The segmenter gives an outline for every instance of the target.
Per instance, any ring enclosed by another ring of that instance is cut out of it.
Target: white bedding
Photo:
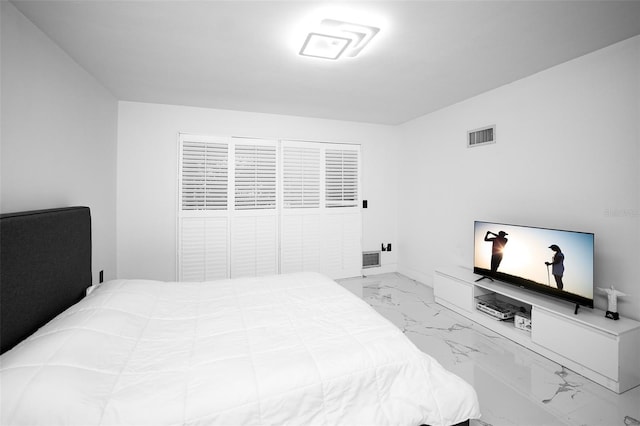
[[[409,425],[449,425],[480,416],[476,395],[472,387],[417,349],[398,329],[362,301],[326,277],[312,272],[261,278],[252,278],[200,283],[168,283],[138,280],[116,280],[104,284],[0,358],[1,424],[6,425],[99,425],[218,424],[222,425],[279,424],[371,425],[386,424]]]

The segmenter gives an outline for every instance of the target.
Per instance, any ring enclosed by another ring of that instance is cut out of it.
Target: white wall
[[[640,119],[640,36],[617,44],[412,121],[400,127],[403,137],[399,159],[399,271],[430,284],[433,270],[440,265],[453,264],[471,267],[473,220],[482,220],[593,232],[596,236],[595,282],[598,287],[614,286],[630,296],[619,299],[618,310],[622,315],[640,319],[640,203]],[[497,144],[466,149],[466,131],[490,124],[497,124]],[[606,296],[596,294],[596,306],[606,310]]]
[[[116,99],[25,17],[9,2],[1,1],[1,85],[2,126],[1,137],[1,211],[8,212],[78,205],[90,206],[92,213],[93,247],[93,282],[98,282],[98,271],[105,270],[105,280],[116,276],[116,248],[115,233],[117,104]]]
[[[397,154],[394,127],[288,116],[240,112],[199,108],[127,102],[120,102],[118,124],[118,275],[123,278],[141,278],[167,280],[176,280],[176,217],[178,152],[178,132],[225,136],[237,136],[354,143],[362,143],[363,177],[363,198],[368,200],[369,208],[363,210],[363,250],[379,250],[382,242],[396,244],[397,210],[395,158]],[[393,271],[396,266],[396,249],[382,257],[383,267],[374,272]]]

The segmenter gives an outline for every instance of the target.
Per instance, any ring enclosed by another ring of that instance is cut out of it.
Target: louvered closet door
[[[322,261],[325,266],[327,275],[334,277],[352,277],[361,274],[361,250],[362,226],[361,213],[359,208],[360,192],[360,147],[356,145],[327,145],[324,152],[325,184],[325,212],[322,223],[323,235],[327,235],[323,241],[322,250],[323,256]]]
[[[342,278],[360,275],[361,269],[361,214],[359,208],[359,146],[306,142],[282,141],[282,195],[283,205],[281,213],[281,272],[316,271],[324,273],[333,278]]]
[[[321,199],[322,145],[317,143],[282,141],[282,192],[281,233],[281,272],[285,273],[305,271],[322,271],[321,254]]]
[[[231,277],[270,275],[278,273],[278,221],[277,198],[278,180],[277,141],[235,138],[233,146],[234,154],[234,205],[231,222]]]
[[[220,138],[189,135],[180,135],[178,254],[178,280],[210,280],[227,277],[255,276],[304,271],[318,271],[335,278],[353,277],[361,273],[361,219],[359,207],[360,146],[319,143],[238,138]]]
[[[219,279],[229,277],[228,254],[228,232],[229,228],[228,205],[228,178],[229,140],[224,138],[215,138],[190,135],[182,135],[180,143],[178,235],[178,281],[198,281]]]

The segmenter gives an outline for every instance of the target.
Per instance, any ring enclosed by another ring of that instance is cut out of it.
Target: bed
[[[350,424],[455,425],[480,416],[476,394],[469,384],[440,366],[435,360],[418,350],[400,331],[361,300],[322,274],[306,273],[194,283],[182,283],[141,280],[113,280],[93,287],[88,297],[81,297],[90,283],[90,257],[88,277],[73,255],[63,257],[84,275],[71,285],[66,277],[44,283],[66,294],[67,305],[54,314],[31,307],[48,299],[24,300],[17,287],[40,285],[20,282],[26,276],[11,269],[5,274],[5,262],[21,260],[29,271],[43,263],[41,255],[26,262],[30,250],[22,250],[22,256],[8,255],[25,240],[7,237],[18,216],[2,216],[0,227],[2,234],[2,334],[18,340],[0,358],[1,405],[0,424],[120,425],[203,424],[239,425],[260,424]],[[73,214],[82,224],[65,223],[63,227],[35,227],[41,235],[57,228],[67,234],[86,227],[88,208],[33,212],[20,217],[30,222]],[[35,315],[23,314],[16,333],[16,320],[6,326],[5,307],[17,305]],[[42,242],[35,238],[29,243],[55,245],[58,253],[61,239],[49,236]],[[72,239],[66,253],[77,251],[78,240]],[[38,273],[29,276],[37,281]]]

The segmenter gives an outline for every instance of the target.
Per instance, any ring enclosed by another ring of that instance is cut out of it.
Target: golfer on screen
[[[508,239],[504,237],[508,235],[505,231],[499,231],[498,235],[488,230],[484,237],[484,241],[488,242],[492,242],[491,270],[492,274],[496,272],[502,260],[504,248],[508,241]],[[488,236],[493,235],[493,238]]]
[[[556,282],[557,287],[559,290],[563,290],[563,284],[564,262],[564,255],[558,245],[552,244],[549,248],[555,252],[552,259],[552,262],[545,262],[546,266],[552,265],[552,273]]]

